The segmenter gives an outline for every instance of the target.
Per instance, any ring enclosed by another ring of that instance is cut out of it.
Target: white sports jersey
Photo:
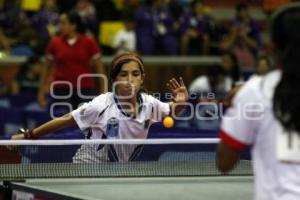
[[[128,116],[121,108],[116,97],[113,93],[106,93],[94,98],[91,102],[84,104],[80,107],[72,112],[72,115],[80,129],[83,131],[88,139],[104,139],[112,137],[118,139],[143,139],[147,138],[149,127],[154,123],[162,120],[162,118],[170,113],[170,106],[168,103],[164,103],[149,95],[143,93],[139,95],[139,114],[135,117]],[[141,146],[133,145],[82,145],[73,158],[73,162],[77,163],[80,162],[96,162],[119,161],[119,162],[132,160],[137,156],[141,149]],[[112,120],[119,122],[113,127],[108,128],[108,122]],[[111,135],[111,128],[116,128],[116,132]]]
[[[242,150],[248,146],[251,146],[251,151],[254,165],[255,181],[255,200],[300,200],[300,164],[286,163],[279,161],[276,150],[276,133],[282,125],[275,119],[273,112],[272,103],[275,88],[279,81],[282,73],[277,69],[263,77],[254,77],[246,83],[234,98],[232,107],[228,109],[226,114],[222,121],[220,137],[226,143],[234,148]]]

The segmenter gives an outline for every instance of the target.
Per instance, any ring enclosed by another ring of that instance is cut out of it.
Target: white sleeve
[[[153,123],[162,121],[162,119],[166,116],[170,114],[170,104],[168,103],[163,102],[149,95],[150,96],[148,96],[151,102],[152,106],[152,111],[151,120]]]
[[[256,83],[250,82],[242,87],[240,91],[236,95],[233,100],[233,105],[227,111],[225,115],[222,120],[221,126],[220,137],[223,141],[232,147],[238,150],[243,150],[254,142],[258,125],[262,118],[264,114],[264,107],[257,97],[259,92],[258,87],[252,86],[257,84],[257,80]]]
[[[105,107],[105,101],[102,96],[105,96],[103,95],[97,97],[91,101],[87,103],[85,103],[81,106],[75,110],[71,113],[78,126],[81,130],[84,130],[92,126],[97,121],[99,113],[103,110],[100,109]]]

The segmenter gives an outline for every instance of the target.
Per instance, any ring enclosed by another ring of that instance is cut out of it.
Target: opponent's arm
[[[241,151],[239,151],[231,147],[225,143],[226,142],[221,141],[218,146],[217,152],[217,156],[216,163],[219,170],[224,173],[228,172],[233,169],[235,165],[239,162],[241,153]]]

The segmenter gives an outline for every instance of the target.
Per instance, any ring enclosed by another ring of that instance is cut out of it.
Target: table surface
[[[57,199],[73,199],[104,200],[115,200],[119,199],[126,200],[151,200],[155,199],[178,200],[187,199],[191,200],[195,199],[200,200],[225,200],[238,199],[249,200],[253,199],[253,176],[213,176],[211,177],[149,177],[109,178],[70,178],[48,179],[28,179],[24,182],[11,182],[10,187],[14,190],[33,193],[38,196]]]

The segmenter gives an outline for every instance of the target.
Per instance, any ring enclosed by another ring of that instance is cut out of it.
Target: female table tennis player
[[[159,121],[164,117],[172,113],[177,114],[183,109],[185,103],[188,99],[188,94],[182,78],[178,81],[173,78],[167,84],[173,95],[173,101],[170,103],[165,103],[158,100],[152,96],[142,92],[142,87],[145,77],[144,65],[142,60],[138,55],[127,53],[116,57],[112,62],[110,77],[114,88],[113,92],[102,94],[68,114],[62,117],[54,119],[38,127],[20,134],[13,135],[11,139],[36,139],[46,134],[54,132],[64,128],[77,125],[86,135],[88,139],[111,138],[122,139],[147,138],[148,131],[151,124]],[[135,158],[140,150],[136,145],[124,145],[127,147],[114,145],[83,145],[77,152],[73,159],[74,162],[105,161],[127,161]]]
[[[299,94],[300,77],[300,3],[295,3],[282,8],[272,16],[271,31],[272,42],[274,46],[274,53],[277,63],[278,69],[273,71],[262,77],[254,77],[241,88],[233,99],[232,107],[228,109],[221,126],[222,129],[220,134],[221,140],[218,151],[217,164],[221,171],[226,172],[233,168],[238,161],[242,151],[249,147],[251,148],[254,166],[255,180],[255,200],[296,200],[300,199],[300,143],[299,137],[300,133],[300,92]]]

